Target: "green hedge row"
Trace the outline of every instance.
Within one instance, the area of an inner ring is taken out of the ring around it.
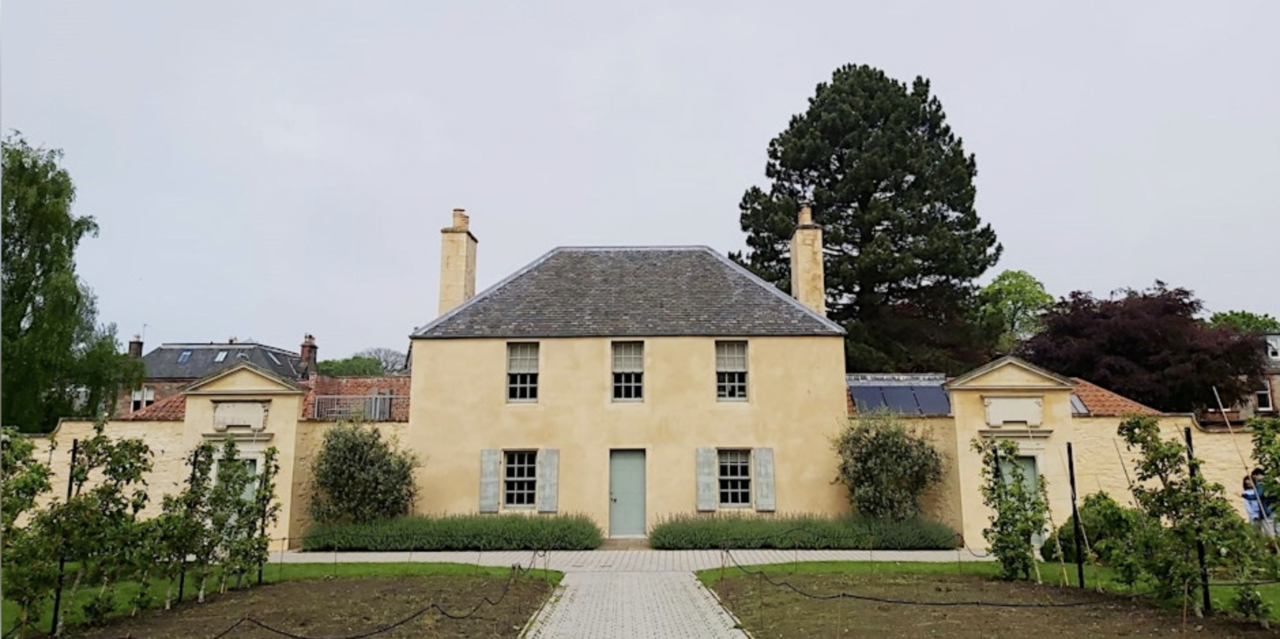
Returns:
[[[596,548],[602,543],[603,535],[599,527],[586,515],[527,516],[515,514],[489,515],[478,514],[437,517],[408,517],[363,524],[328,524],[314,526],[301,544],[306,551],[483,551],[518,550],[587,550]]]
[[[800,549],[907,550],[953,549],[959,546],[960,536],[946,525],[925,519],[910,519],[898,522],[855,517],[833,518],[818,516],[796,515],[773,517],[718,513],[713,515],[681,515],[670,518],[654,527],[649,536],[651,548],[671,550],[710,549]]]

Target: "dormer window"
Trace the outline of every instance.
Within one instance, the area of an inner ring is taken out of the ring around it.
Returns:
[[[1275,361],[1280,362],[1280,336],[1272,335],[1273,336],[1266,336],[1267,354],[1270,359]]]

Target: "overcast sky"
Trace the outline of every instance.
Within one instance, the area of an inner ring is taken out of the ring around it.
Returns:
[[[1147,286],[1157,278],[1193,289],[1212,310],[1246,309],[1280,316],[1280,38],[1280,2],[1002,2],[635,2],[626,9],[602,2],[51,2],[5,1],[0,49],[0,125],[21,131],[32,144],[62,148],[78,191],[76,213],[97,217],[102,233],[81,245],[78,271],[98,295],[101,320],[117,323],[122,342],[146,328],[147,347],[174,341],[220,341],[234,335],[296,350],[305,332],[316,334],[322,359],[373,346],[406,348],[408,332],[436,316],[440,230],[454,207],[466,207],[479,240],[478,287],[483,289],[557,245],[706,244],[724,252],[744,247],[737,206],[745,188],[764,181],[767,145],[838,65],[866,62],[902,80],[929,77],[954,129],[977,159],[978,213],[995,227],[1006,252],[995,270],[1026,269],[1055,294]]]

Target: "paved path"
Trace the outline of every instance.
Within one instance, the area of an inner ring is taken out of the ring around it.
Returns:
[[[703,569],[807,561],[921,561],[932,562],[985,561],[970,551],[780,551],[772,550],[702,551],[605,550],[601,551],[505,552],[332,553],[285,552],[272,554],[272,560],[288,563],[433,562],[548,568],[566,573],[560,587],[532,622],[527,637],[541,639],[561,638],[618,639],[680,639],[687,638],[740,639],[747,637],[709,591],[700,584],[692,572]]]
[[[570,572],[562,582],[563,590],[538,614],[526,636],[533,639],[554,638],[577,639],[742,639],[748,635],[735,628],[735,621],[690,572],[613,573],[595,572]]]

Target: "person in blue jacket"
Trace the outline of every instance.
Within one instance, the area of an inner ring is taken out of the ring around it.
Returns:
[[[1264,475],[1259,467],[1243,479],[1243,495],[1245,508],[1249,521],[1267,537],[1275,537],[1277,533],[1274,515],[1275,505],[1275,498],[1266,495],[1258,489]]]

